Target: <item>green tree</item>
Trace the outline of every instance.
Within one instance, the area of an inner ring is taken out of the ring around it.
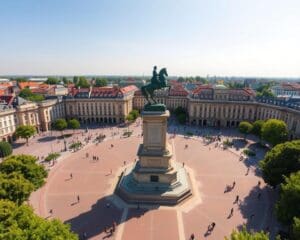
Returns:
[[[59,79],[53,77],[49,77],[48,76],[47,81],[45,81],[46,84],[55,85],[59,83],[60,82]]]
[[[263,123],[264,125],[264,120],[258,120],[254,122],[253,125],[252,133],[260,138],[261,138],[261,134]]]
[[[12,153],[12,147],[10,143],[3,141],[1,142],[0,143],[0,158],[2,158],[8,156]]]
[[[59,118],[61,119],[56,119],[52,124],[52,128],[56,130],[61,131],[61,134],[63,134],[63,130],[65,130],[68,126],[68,125],[65,119]]]
[[[106,78],[96,78],[95,82],[95,86],[98,87],[102,87],[107,86],[108,82]]]
[[[134,121],[134,116],[132,114],[129,114],[126,116],[126,120],[130,122]]]
[[[178,122],[181,124],[185,124],[186,122],[186,117],[187,119],[186,113],[180,113],[177,117]]]
[[[83,77],[79,77],[79,79],[76,85],[78,87],[85,88],[89,88],[90,86],[90,85],[85,77],[81,76]]]
[[[249,232],[247,231],[245,225],[241,231],[233,230],[229,238],[225,237],[225,240],[269,240],[269,235],[263,232]]]
[[[244,139],[246,139],[247,134],[248,134],[252,131],[253,127],[252,124],[246,121],[242,121],[242,123],[241,121],[238,128],[241,133],[244,134]]]
[[[261,132],[262,134],[262,138],[266,141],[270,143],[274,146],[287,140],[287,138],[288,132],[286,123],[283,121],[275,119],[269,119],[263,124]]]
[[[208,80],[205,78],[198,76],[196,76],[195,79],[195,81],[199,82],[203,84],[208,84]]]
[[[45,181],[44,179],[47,177],[47,172],[42,165],[36,163],[37,159],[36,157],[29,155],[12,155],[8,157],[7,157],[4,161],[0,163],[0,172],[8,175],[13,173],[17,173],[22,174],[24,178],[31,182],[34,186],[35,189],[37,189],[43,185]]]
[[[291,235],[293,240],[299,240],[300,238],[300,218],[294,217],[293,220],[292,230],[292,234]]]
[[[186,80],[182,77],[180,77],[176,80],[179,82],[184,82]]]
[[[14,202],[19,205],[26,201],[34,189],[34,185],[28,180],[24,178],[22,174],[15,172],[9,174],[5,174],[1,173],[0,176],[0,199],[5,199],[10,200]]]
[[[79,77],[78,76],[74,76],[73,78],[73,82],[76,86],[79,80]]]
[[[26,139],[26,143],[28,146],[28,139],[36,133],[36,130],[34,126],[28,125],[22,125],[18,126],[15,133],[16,137],[26,138],[24,139]]]
[[[60,220],[56,219],[52,220],[46,220],[34,214],[33,210],[30,206],[23,204],[18,206],[14,203],[10,201],[4,200],[0,200],[0,239],[11,240],[27,240],[38,239],[42,240],[51,239],[61,240],[64,239],[73,240],[77,240],[78,236],[72,232],[71,232],[69,224],[63,224]]]
[[[30,89],[27,87],[23,89],[22,89],[19,94],[19,96],[30,101],[36,101],[34,102],[43,101],[45,99],[43,95],[39,94],[32,93]]]
[[[259,163],[262,170],[263,176],[265,182],[272,186],[276,186],[284,181],[284,176],[289,177],[290,174],[299,170],[300,170],[300,140],[293,140],[295,141],[286,142],[282,144],[279,144],[272,148],[265,156],[263,160]]]
[[[68,128],[71,129],[73,129],[75,132],[75,129],[79,129],[80,127],[80,122],[76,119],[69,119],[67,125],[68,123]]]
[[[298,173],[292,173],[290,176],[285,178],[285,183],[281,183],[281,190],[279,199],[276,205],[276,214],[278,218],[282,223],[286,224],[290,224],[293,222],[293,218],[296,216],[300,216],[300,171],[296,172]]]

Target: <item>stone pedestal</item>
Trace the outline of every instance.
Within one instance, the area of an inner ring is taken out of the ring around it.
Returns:
[[[174,205],[191,195],[190,184],[188,176],[184,168],[180,166],[172,159],[173,155],[173,150],[167,139],[167,120],[170,114],[168,110],[160,112],[156,111],[142,111],[143,125],[143,143],[139,145],[137,156],[138,154],[139,159],[134,165],[124,171],[115,192],[127,202],[142,203],[153,203]]]

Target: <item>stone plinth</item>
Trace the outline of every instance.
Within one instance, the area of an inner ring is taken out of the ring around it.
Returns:
[[[174,205],[191,195],[190,183],[188,175],[185,169],[178,165],[173,159],[173,150],[167,139],[167,120],[170,115],[168,110],[162,112],[154,111],[146,111],[142,112],[143,124],[143,144],[140,144],[137,154],[139,158],[139,161],[124,171],[116,189],[116,193],[126,201],[129,202],[144,203],[163,204]]]

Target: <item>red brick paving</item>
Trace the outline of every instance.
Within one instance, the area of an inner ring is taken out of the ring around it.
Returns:
[[[178,207],[172,208],[165,207],[152,209],[142,208],[138,210],[133,206],[128,209],[128,214],[122,217],[126,205],[120,204],[110,194],[117,176],[117,172],[123,166],[123,162],[130,163],[134,161],[141,138],[136,136],[124,139],[116,138],[104,142],[98,145],[91,144],[79,152],[66,155],[51,171],[46,185],[31,196],[30,202],[38,214],[45,217],[49,216],[49,210],[53,208],[53,216],[70,223],[73,230],[82,235],[85,231],[90,239],[101,239],[105,237],[112,239],[132,240],[139,239],[147,240],[162,239],[188,239],[191,233],[195,234],[197,239],[222,239],[230,234],[233,229],[245,224],[250,228],[257,230],[266,229],[272,219],[270,208],[274,198],[271,191],[267,190],[264,184],[258,190],[257,181],[262,181],[255,171],[256,166],[252,164],[248,175],[245,175],[248,167],[244,162],[240,162],[238,155],[216,147],[212,144],[205,147],[201,139],[194,140],[177,137],[169,141],[174,141],[176,161],[184,162],[187,167],[193,169],[197,184],[196,188],[200,194],[201,201],[196,204],[191,200]],[[104,231],[104,227],[110,227],[114,220],[117,224],[117,230],[111,238]],[[208,226],[213,220],[217,224],[214,230],[210,235],[205,235]],[[232,185],[233,181],[237,181],[235,188],[229,192],[224,193],[226,185]],[[234,208],[234,215],[228,220],[227,217],[232,207]],[[241,203],[233,204],[237,194],[241,198]],[[93,155],[99,156],[100,160],[96,162],[91,161]],[[178,221],[177,211],[181,211],[182,220]],[[257,197],[258,191],[262,191],[262,197],[259,201]],[[256,214],[251,221],[250,214]],[[80,198],[80,203],[76,199],[78,194]],[[74,178],[69,179],[71,172]],[[184,149],[185,144],[188,144],[188,148]],[[89,159],[85,158],[88,151]],[[18,151],[22,152],[23,145]],[[139,132],[140,127],[134,129]],[[109,146],[114,143],[113,149]],[[105,207],[108,202],[110,207]]]

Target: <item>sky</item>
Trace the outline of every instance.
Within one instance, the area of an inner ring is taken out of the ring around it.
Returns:
[[[236,76],[269,77],[300,77],[300,0],[294,0],[141,0],[0,0],[0,75],[151,75],[152,67],[156,64],[158,68],[167,67],[169,75],[194,76]]]

